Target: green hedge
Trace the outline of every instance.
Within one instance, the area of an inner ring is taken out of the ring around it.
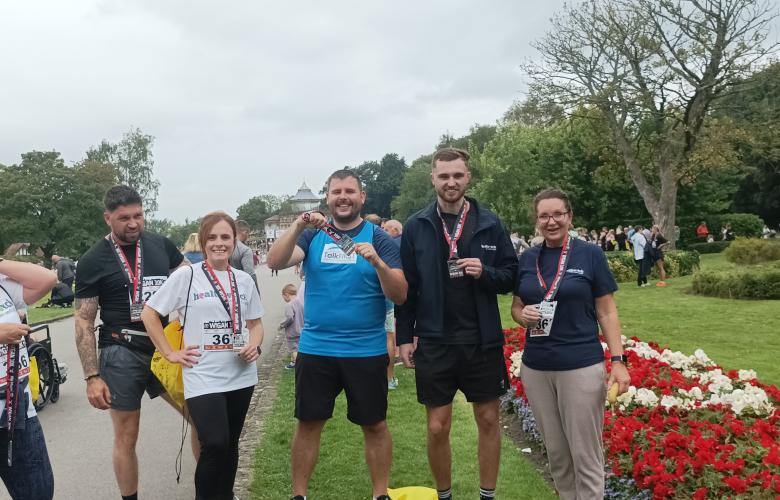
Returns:
[[[720,253],[727,249],[732,242],[730,241],[714,241],[710,243],[694,243],[687,246],[686,249],[697,252],[700,254],[709,254]]]
[[[716,240],[720,240],[721,236],[720,231],[725,224],[731,224],[735,235],[739,237],[755,237],[760,236],[763,228],[764,221],[758,216],[754,214],[738,213],[728,213],[726,214],[718,214],[678,217],[676,223],[681,229],[680,243],[687,248],[692,244],[701,242],[696,235],[696,228],[703,219],[706,223],[709,230]]]
[[[780,299],[780,262],[770,264],[753,266],[726,271],[700,271],[693,276],[692,288],[693,293],[714,297],[734,299],[767,299],[776,300]]]
[[[741,265],[749,265],[778,260],[780,260],[780,245],[767,239],[745,238],[738,238],[731,244],[725,252],[726,259],[733,263]]]
[[[699,267],[700,258],[698,253],[694,251],[686,251],[676,250],[665,253],[664,260],[667,279],[693,274]],[[617,282],[628,282],[636,280],[637,272],[637,266],[634,260],[633,252],[606,252],[609,266]],[[654,265],[651,275],[652,278],[657,278],[657,270]]]

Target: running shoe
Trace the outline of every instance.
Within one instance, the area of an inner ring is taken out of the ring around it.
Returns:
[[[397,378],[393,377],[392,379],[388,380],[388,389],[390,390],[394,390],[398,388],[399,383]]]
[[[292,361],[285,365],[285,369],[293,369],[295,367],[295,363],[296,362]]]

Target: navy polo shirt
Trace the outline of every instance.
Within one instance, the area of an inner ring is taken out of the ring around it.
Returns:
[[[618,287],[608,266],[606,256],[599,246],[573,238],[567,268],[555,299],[558,303],[550,335],[546,337],[527,337],[522,362],[534,370],[554,371],[578,369],[604,361],[604,354],[598,336],[599,330],[594,299],[615,292]],[[537,246],[526,251],[520,257],[514,294],[526,305],[539,304],[543,299],[544,293],[537,276],[536,265],[538,257],[542,275],[548,287],[553,281],[562,248],[548,248],[544,246]]]

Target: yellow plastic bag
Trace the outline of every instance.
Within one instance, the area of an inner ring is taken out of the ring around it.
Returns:
[[[40,389],[39,374],[37,363],[37,358],[33,356],[29,358],[29,365],[30,369],[29,374],[28,383],[31,393],[33,402],[37,401],[40,393]]]
[[[151,370],[161,383],[172,399],[181,409],[184,404],[184,393],[182,369],[181,364],[168,362],[161,353],[156,350],[152,357],[151,366]],[[165,327],[164,332],[168,343],[175,349],[181,349],[183,342],[183,330],[180,322],[176,320],[171,322]]]
[[[438,500],[438,496],[436,490],[429,488],[417,486],[411,486],[395,489],[388,489],[388,494],[392,500]]]

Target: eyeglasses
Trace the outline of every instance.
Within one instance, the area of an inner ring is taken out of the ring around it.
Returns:
[[[565,216],[570,212],[568,211],[564,212],[556,212],[550,215],[543,215],[537,216],[537,221],[542,224],[547,224],[551,219],[558,223],[562,222],[565,218]]]

